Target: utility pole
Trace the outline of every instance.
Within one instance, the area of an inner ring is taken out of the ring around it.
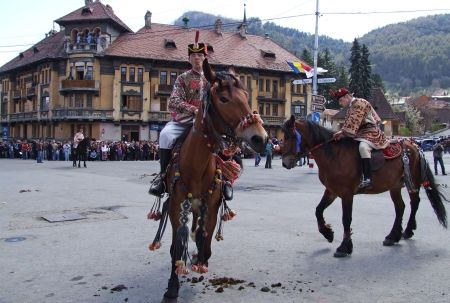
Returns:
[[[316,14],[315,34],[314,52],[313,57],[314,55],[314,65],[313,84],[313,96],[317,95],[317,81],[318,55],[318,28],[319,8],[319,0],[316,0],[316,9],[315,16]]]

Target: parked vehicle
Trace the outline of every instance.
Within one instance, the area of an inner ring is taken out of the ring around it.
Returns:
[[[433,139],[425,139],[421,142],[420,146],[423,151],[431,151],[433,147],[433,146],[438,142]]]

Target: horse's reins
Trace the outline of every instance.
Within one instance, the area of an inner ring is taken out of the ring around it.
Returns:
[[[316,145],[309,150],[308,153],[310,154],[317,149],[318,149],[323,146],[333,141],[335,141],[335,139],[334,138],[330,138],[330,139],[326,141]]]

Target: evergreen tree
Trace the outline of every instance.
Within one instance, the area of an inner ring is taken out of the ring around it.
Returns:
[[[327,70],[326,75],[327,76],[321,76],[328,78],[332,77],[336,78],[338,76],[337,74],[337,70],[336,65],[333,60],[332,56],[329,50],[325,49],[322,53],[321,51],[320,60],[320,67],[321,67]],[[336,84],[334,83],[326,83],[322,84],[318,84],[318,91],[319,95],[323,95],[327,101],[328,100],[332,98],[329,94],[330,89],[336,89]]]
[[[344,87],[349,87],[349,76],[345,66],[343,65],[342,65],[337,68],[337,72],[336,81],[334,84],[333,82],[334,86],[330,88],[335,90]],[[335,109],[340,109],[340,105],[339,105],[338,101],[333,98],[329,98],[331,99],[327,99],[326,108]]]
[[[360,84],[362,97],[365,99],[369,99],[370,98],[373,85],[372,84],[372,73],[370,60],[369,58],[370,54],[368,48],[364,43],[362,46],[361,53],[361,57],[360,66],[361,72],[360,79],[361,83]]]
[[[359,43],[357,39],[355,38],[352,45],[350,59],[350,63],[351,65],[349,70],[350,76],[349,90],[357,97],[363,97],[363,88],[361,85],[361,64],[360,66],[361,60],[361,48]]]
[[[384,91],[382,92],[386,92],[385,86],[382,77],[378,74],[374,73],[373,75],[372,73],[372,79],[373,87],[376,88],[380,88]]]
[[[300,58],[306,63],[311,66],[313,66],[313,58],[312,54],[309,50],[305,48],[302,52]]]

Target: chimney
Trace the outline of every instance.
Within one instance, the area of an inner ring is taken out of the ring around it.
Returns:
[[[182,20],[184,24],[184,28],[188,28],[188,23],[190,19],[186,16],[182,19]]]
[[[145,15],[145,28],[151,28],[151,21],[152,13],[149,11],[147,11]]]
[[[216,20],[214,24],[214,27],[217,34],[222,34],[222,24],[223,24],[221,19],[220,18]]]
[[[89,6],[94,3],[93,2],[92,0],[91,0],[85,0],[85,6]]]
[[[267,33],[265,33],[265,38],[268,39],[269,39],[269,34]]]

